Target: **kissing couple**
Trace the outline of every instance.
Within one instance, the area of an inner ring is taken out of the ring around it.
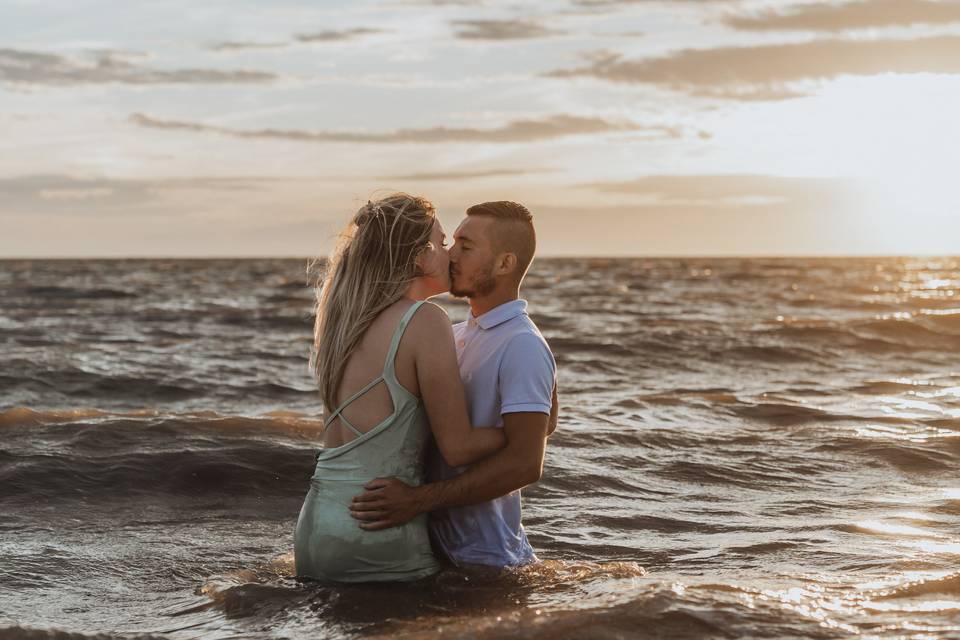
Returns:
[[[433,205],[425,198],[399,193],[363,205],[348,225],[329,260],[317,301],[312,365],[325,407],[324,448],[316,455],[316,467],[294,531],[296,576],[334,582],[412,581],[437,573],[444,564],[500,569],[538,562],[521,525],[521,488],[541,478],[546,439],[557,425],[556,364],[548,345],[527,314],[527,302],[519,297],[520,285],[534,257],[536,242],[532,216],[525,206],[509,201],[486,202],[469,207],[447,250],[446,237]],[[470,301],[469,319],[452,327],[445,310],[427,299],[447,292]]]

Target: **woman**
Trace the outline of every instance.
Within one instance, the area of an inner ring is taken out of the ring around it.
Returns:
[[[297,576],[345,582],[416,580],[440,570],[428,540],[426,516],[420,516],[403,525],[380,531],[362,531],[349,513],[350,501],[371,478],[394,476],[414,486],[422,483],[424,455],[431,431],[448,465],[458,466],[478,460],[505,446],[502,429],[472,427],[469,423],[450,321],[443,309],[424,300],[449,290],[450,280],[444,233],[429,200],[398,193],[361,207],[331,257],[318,298],[314,343],[314,369],[325,407],[324,449],[318,454],[316,469],[298,519],[295,535],[295,559]]]

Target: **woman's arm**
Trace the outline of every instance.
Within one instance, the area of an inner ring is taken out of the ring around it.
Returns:
[[[415,315],[416,335],[415,365],[420,392],[438,448],[448,465],[455,467],[475,462],[504,447],[506,443],[506,436],[500,428],[472,427],[468,417],[464,390],[460,377],[455,348],[452,327],[445,311],[437,305],[428,303]]]

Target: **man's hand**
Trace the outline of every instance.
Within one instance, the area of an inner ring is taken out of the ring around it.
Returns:
[[[360,528],[366,530],[379,530],[402,525],[418,515],[429,510],[426,499],[424,487],[412,487],[397,478],[377,478],[364,485],[365,491],[353,498],[350,508],[351,516],[360,521]]]
[[[360,521],[360,529],[374,531],[401,525],[419,515],[433,510],[481,503],[504,495],[538,481],[541,475],[549,416],[538,412],[516,412],[504,414],[504,429],[507,439],[507,447],[473,465],[463,473],[447,480],[416,486],[410,486],[395,478],[377,478],[364,485],[365,491],[352,499],[350,509],[351,516]]]

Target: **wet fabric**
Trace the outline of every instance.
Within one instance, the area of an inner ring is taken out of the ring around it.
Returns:
[[[503,304],[478,317],[470,316],[467,321],[454,326],[458,363],[466,394],[468,413],[472,424],[503,428],[503,414],[525,412],[550,413],[556,376],[556,364],[549,346],[528,315],[526,301],[518,299]],[[430,531],[435,547],[458,566],[472,564],[500,567],[528,564],[537,560],[522,525],[521,492],[517,490],[486,502],[434,511],[430,515]],[[429,457],[428,478],[431,482],[449,479],[463,472],[467,467],[450,468],[435,449]]]
[[[352,498],[362,492],[364,484],[375,477],[396,477],[410,485],[419,485],[423,483],[424,458],[430,432],[425,410],[420,400],[400,384],[396,377],[394,365],[397,349],[405,329],[422,302],[416,302],[405,312],[392,338],[381,378],[388,388],[394,407],[393,413],[376,426],[340,447],[325,449],[319,453],[309,489],[300,512],[295,533],[295,563],[297,576],[343,582],[409,581],[430,575],[441,569],[430,548],[426,515],[419,516],[403,525],[379,531],[364,531],[348,511]],[[379,382],[378,378],[339,407],[331,416],[339,414],[343,408]]]

